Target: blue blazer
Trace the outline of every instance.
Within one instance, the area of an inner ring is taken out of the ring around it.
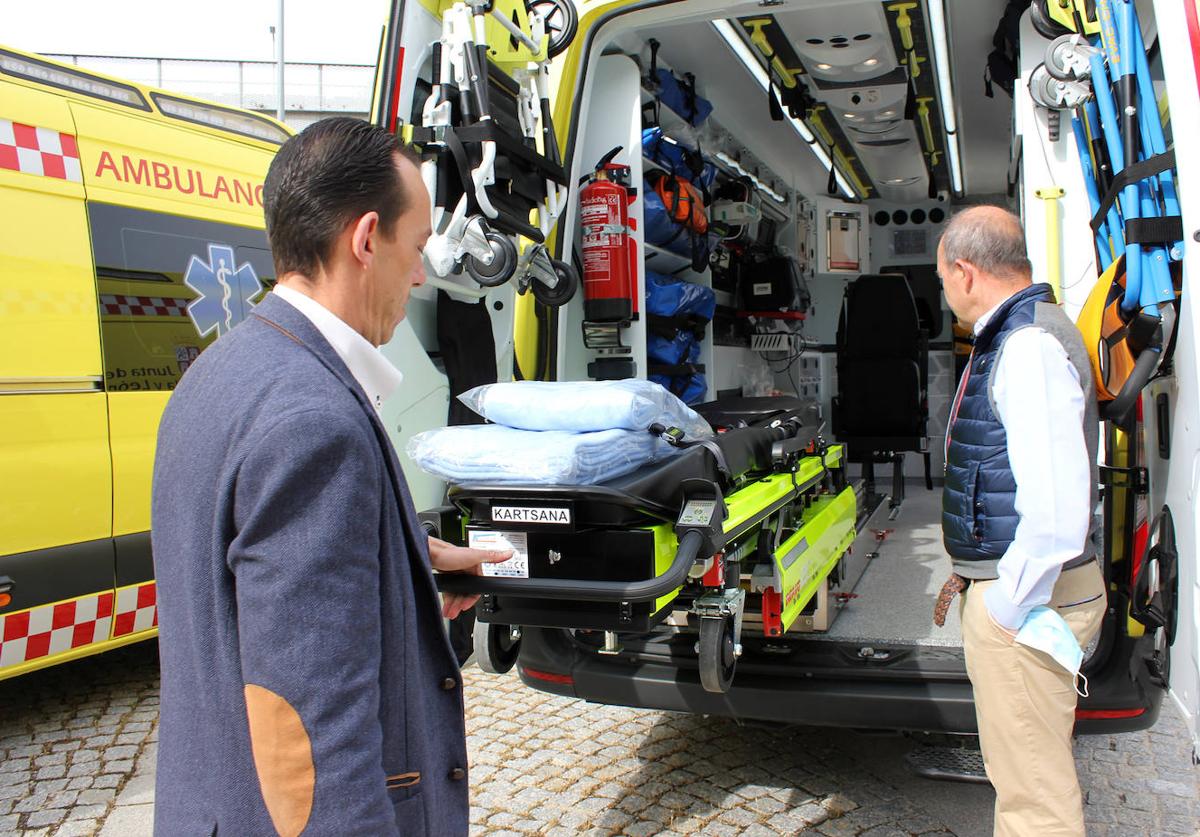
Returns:
[[[444,630],[427,548],[400,466],[381,422],[350,372],[305,315],[272,293],[238,327],[209,347],[183,376],[162,417],[154,472],[152,538],[157,580],[162,678],[155,825],[161,835],[451,835],[468,833],[467,760],[461,675]]]

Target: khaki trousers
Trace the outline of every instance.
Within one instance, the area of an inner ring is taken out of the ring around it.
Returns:
[[[1017,643],[993,621],[985,606],[984,592],[995,581],[975,581],[964,592],[961,608],[965,659],[973,690],[982,752],[988,777],[996,791],[994,830],[995,837],[1084,837],[1082,802],[1072,751],[1072,735],[1077,697],[1071,675],[1048,655]],[[1049,605],[1064,617],[1082,648],[1098,633],[1106,606],[1105,584],[1098,561],[1062,572]]]

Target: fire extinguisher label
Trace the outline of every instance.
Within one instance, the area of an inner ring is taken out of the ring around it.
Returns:
[[[585,283],[600,282],[607,282],[611,264],[610,251],[602,249],[589,250],[585,249],[583,256],[584,274]]]

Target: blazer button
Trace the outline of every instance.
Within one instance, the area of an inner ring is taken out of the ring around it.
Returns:
[[[441,683],[441,689],[448,691],[453,690],[457,685],[457,680],[452,677],[446,677]]]
[[[460,767],[454,767],[449,774],[449,779],[453,781],[460,781],[466,778],[466,771]]]

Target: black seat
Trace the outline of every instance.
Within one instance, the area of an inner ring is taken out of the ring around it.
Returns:
[[[862,275],[846,287],[837,333],[837,360],[838,390],[832,404],[834,435],[847,445],[849,460],[863,463],[866,480],[873,482],[873,465],[878,462],[894,462],[893,506],[903,498],[903,452],[912,451],[924,454],[926,486],[932,488],[927,440],[928,330],[923,328],[909,281],[901,274]]]

